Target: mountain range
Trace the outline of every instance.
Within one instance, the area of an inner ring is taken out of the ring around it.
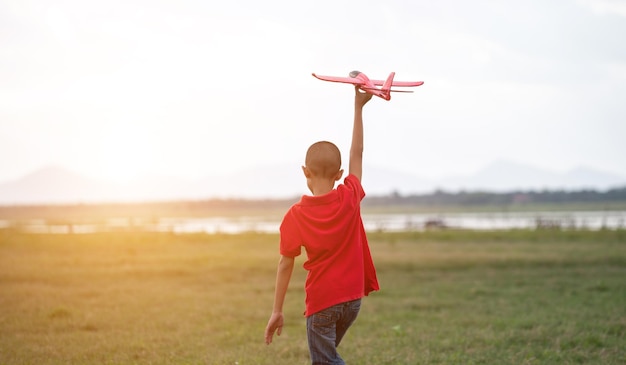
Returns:
[[[298,164],[285,164],[260,167],[222,176],[209,176],[195,181],[169,177],[148,177],[127,183],[113,183],[86,177],[62,167],[46,167],[12,181],[0,182],[0,205],[23,204],[42,204],[147,201],[194,200],[216,198],[282,198],[295,197],[309,192]],[[436,180],[423,178],[402,172],[373,166],[365,166],[363,179],[366,192],[370,195],[386,195],[393,192],[402,194],[427,193],[437,190],[456,191],[484,191],[499,192],[521,190],[566,190],[589,189],[602,190],[626,185],[626,177],[585,167],[580,167],[563,173],[559,173],[509,161],[497,161],[472,174],[461,176],[452,176]]]

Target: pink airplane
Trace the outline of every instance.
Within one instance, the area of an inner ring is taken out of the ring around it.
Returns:
[[[408,87],[414,87],[422,85],[425,82],[421,81],[408,82],[404,81],[393,81],[396,72],[391,72],[386,80],[371,80],[363,73],[359,71],[353,71],[349,73],[349,77],[341,77],[316,75],[314,72],[312,75],[317,78],[324,81],[344,83],[352,84],[357,86],[362,90],[373,95],[380,97],[386,100],[390,100],[391,96],[390,92],[411,92],[413,91],[399,90],[392,90],[391,86]],[[382,86],[379,88],[376,86]]]

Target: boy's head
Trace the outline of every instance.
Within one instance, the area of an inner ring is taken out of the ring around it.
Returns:
[[[307,151],[305,162],[305,175],[307,169],[311,175],[310,177],[332,180],[338,180],[341,176],[341,155],[339,150],[335,144],[327,141],[320,141],[311,145]]]

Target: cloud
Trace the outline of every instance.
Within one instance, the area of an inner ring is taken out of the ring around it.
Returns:
[[[611,62],[613,63],[609,63],[605,64],[605,66],[610,76],[621,79],[623,80],[621,81],[626,80],[626,63],[624,62],[620,63],[616,62]]]
[[[579,0],[578,2],[584,6],[589,7],[595,14],[602,15],[616,15],[626,17],[626,1],[620,0]]]

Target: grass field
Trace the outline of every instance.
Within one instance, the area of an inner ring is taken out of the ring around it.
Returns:
[[[270,347],[263,343],[263,331],[271,311],[277,255],[277,236],[264,234],[219,235],[184,235],[137,233],[115,233],[84,235],[29,235],[0,229],[0,364],[308,364],[308,358],[303,311],[303,261],[300,257],[287,298],[285,331]],[[339,349],[348,364],[626,364],[626,231],[547,231],[469,232],[444,231],[403,234],[370,234],[370,241],[382,289],[364,299],[361,314]]]

